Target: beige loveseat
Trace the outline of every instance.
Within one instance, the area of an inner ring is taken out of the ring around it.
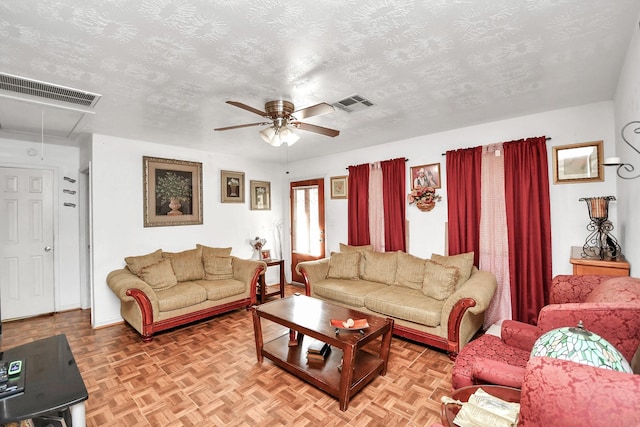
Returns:
[[[295,269],[303,276],[307,295],[368,313],[390,317],[395,320],[394,334],[445,350],[453,360],[460,350],[482,326],[485,312],[496,290],[496,278],[492,273],[478,270],[473,264],[473,253],[446,257],[433,254],[430,260],[420,258],[401,252],[391,252],[385,253],[373,252],[369,246],[349,246],[341,244],[341,251],[332,253],[331,257],[316,261],[299,262]]]
[[[174,253],[164,252],[160,249],[150,254],[125,258],[126,267],[109,273],[107,277],[108,285],[121,301],[121,317],[142,335],[143,341],[150,341],[154,333],[195,321],[240,308],[248,308],[256,303],[256,284],[259,276],[266,271],[266,265],[263,261],[248,260],[230,256],[231,248],[212,248],[198,244],[195,249]]]

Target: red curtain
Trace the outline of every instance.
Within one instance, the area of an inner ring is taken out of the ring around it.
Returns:
[[[406,252],[405,224],[406,198],[406,173],[405,158],[397,158],[397,159],[382,161],[381,164],[383,179],[383,193],[385,234],[385,251],[390,252],[400,250]]]
[[[538,313],[548,301],[548,291],[552,273],[552,264],[549,185],[546,137],[538,137],[504,143],[505,191],[508,236],[509,244],[509,272],[511,280],[511,293],[513,320],[536,324]]]
[[[450,151],[446,153],[447,194],[448,202],[448,232],[449,254],[453,255],[474,251],[474,265],[479,266],[480,245],[479,241],[480,231],[481,196],[481,178],[482,146],[473,148]]]
[[[369,229],[369,215],[368,202],[369,180],[369,164],[354,166],[349,166],[348,193],[348,244],[357,246],[370,244]]]

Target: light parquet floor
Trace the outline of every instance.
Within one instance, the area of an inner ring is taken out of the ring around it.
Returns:
[[[143,343],[137,333],[125,323],[99,329],[90,328],[90,310],[77,310],[52,315],[3,323],[1,350],[60,333],[66,334],[89,393],[89,398],[86,404],[87,426],[153,426],[276,426],[283,425],[306,426],[427,426],[439,421],[440,398],[451,390],[451,375],[452,363],[444,353],[394,336],[387,375],[378,377],[351,399],[348,410],[341,413],[336,399],[282,370],[266,359],[262,365],[257,364],[251,315],[248,311],[240,310],[157,335],[151,343]],[[265,321],[263,328],[265,340],[287,332],[282,326]],[[287,286],[286,295],[301,291],[297,286]]]

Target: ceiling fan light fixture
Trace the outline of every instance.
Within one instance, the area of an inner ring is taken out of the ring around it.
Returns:
[[[276,135],[276,130],[274,126],[271,126],[260,131],[259,133],[263,140],[269,144],[273,145],[271,141]]]
[[[282,127],[279,133],[280,137],[280,138],[283,142],[287,143],[288,147],[296,143],[300,138],[301,137],[294,132],[288,127]]]

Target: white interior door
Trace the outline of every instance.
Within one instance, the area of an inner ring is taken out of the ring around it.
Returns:
[[[48,170],[13,168],[0,167],[0,180],[2,187],[0,193],[1,232],[0,239],[0,311],[2,320],[33,316],[54,312],[53,200],[53,172]]]

